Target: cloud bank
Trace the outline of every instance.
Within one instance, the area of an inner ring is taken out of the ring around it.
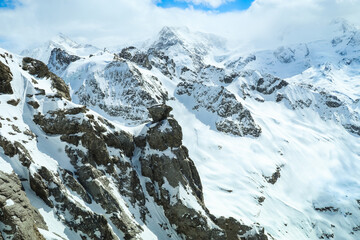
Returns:
[[[271,48],[283,44],[321,39],[329,32],[329,23],[335,18],[344,18],[355,24],[360,24],[360,19],[357,15],[360,11],[360,0],[255,0],[249,9],[242,11],[237,11],[222,13],[196,10],[191,8],[187,9],[169,8],[165,9],[156,6],[154,0],[75,0],[20,0],[21,4],[13,9],[0,9],[0,47],[16,52],[46,41],[61,32],[82,43],[90,43],[100,47],[115,45],[129,44],[133,42],[143,41],[153,36],[164,26],[186,26],[192,30],[212,33],[220,35],[231,40],[234,46],[258,49],[265,48]],[[218,4],[225,0],[191,0],[195,1],[206,1],[210,4]]]

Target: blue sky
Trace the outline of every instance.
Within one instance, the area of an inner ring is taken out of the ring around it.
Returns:
[[[238,0],[228,1],[222,4],[218,7],[214,8],[207,4],[201,3],[203,4],[195,4],[192,2],[188,0],[189,1],[181,0],[158,0],[156,4],[158,7],[167,8],[172,8],[172,7],[184,9],[189,8],[197,9],[198,10],[209,11],[226,12],[233,11],[244,10],[250,7],[251,3],[255,0]],[[0,8],[3,8],[14,9],[16,5],[17,0],[0,0]]]
[[[16,2],[15,0],[0,0],[0,8],[4,8],[13,9],[15,8]]]
[[[190,1],[180,0],[159,0],[159,1],[156,5],[163,8],[169,8],[173,7],[185,9],[185,8],[189,8],[191,7],[198,10],[202,10],[207,11],[209,10],[221,12],[226,12],[233,11],[244,10],[250,7],[251,3],[255,0],[233,0],[235,1],[226,2],[222,4],[218,7],[214,8],[209,5],[203,4],[194,4],[194,3]]]

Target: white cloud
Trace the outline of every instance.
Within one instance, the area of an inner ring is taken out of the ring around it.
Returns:
[[[184,1],[190,3],[192,3],[196,5],[201,5],[201,4],[212,7],[213,8],[217,8],[222,5],[229,2],[233,2],[235,0],[177,0],[180,1]]]
[[[186,26],[193,30],[216,33],[230,39],[238,46],[244,46],[256,48],[268,48],[291,42],[305,41],[323,38],[328,30],[327,26],[333,18],[343,17],[359,25],[360,0],[256,0],[248,10],[223,13],[207,12],[190,9],[180,9],[174,8],[164,9],[156,6],[152,0],[75,0],[50,1],[46,0],[22,0],[22,6],[12,10],[0,10],[0,47],[5,47],[12,51],[19,51],[40,42],[44,42],[60,32],[84,43],[91,43],[101,47],[145,40],[155,34],[164,26]]]

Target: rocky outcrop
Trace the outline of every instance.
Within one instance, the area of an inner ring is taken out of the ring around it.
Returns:
[[[131,61],[149,70],[153,69],[152,68],[147,54],[143,52],[140,51],[134,47],[131,47],[133,46],[122,49],[122,50],[118,55],[118,57]]]
[[[65,187],[57,175],[55,175],[44,167],[42,167],[30,177],[30,185],[33,191],[50,207],[56,209],[56,214],[60,217],[66,214],[66,213],[72,217],[63,218],[64,223],[69,226],[71,230],[80,231],[80,237],[86,237],[82,234],[85,234],[92,239],[116,239],[111,229],[109,228],[108,223],[105,217],[87,210],[77,202],[69,198],[66,192]]]
[[[159,80],[155,76],[147,74],[143,74],[141,68],[136,67],[131,63],[121,58],[106,65],[105,69],[96,76],[92,74],[88,76],[83,85],[75,93],[78,97],[80,103],[89,106],[97,106],[109,115],[123,118],[129,122],[129,124],[134,125],[148,121],[148,114],[147,107],[163,102],[168,98],[168,94]],[[103,81],[101,87],[97,81],[98,75],[106,80],[105,85]]]
[[[43,240],[45,239],[40,233],[38,229],[41,228],[47,230],[47,226],[39,212],[30,203],[30,202],[22,188],[21,182],[15,173],[10,174],[0,171],[0,235],[4,239],[26,239]]]
[[[57,76],[53,73],[49,71],[48,67],[42,62],[28,57],[24,57],[26,58],[23,58],[22,66],[23,70],[27,71],[31,74],[39,78],[47,78],[51,80],[51,84],[52,88],[54,88],[59,96],[71,101],[70,93],[69,92],[69,88],[61,78]]]
[[[155,105],[148,108],[149,113],[154,122],[158,122],[165,119],[169,117],[169,113],[173,110],[172,109],[171,107],[164,104],[159,104],[161,105]]]
[[[161,51],[159,51],[153,48],[151,48],[148,50],[149,60],[151,64],[151,65],[159,69],[163,74],[171,79],[174,77],[175,72],[175,68],[176,66],[174,60],[172,59],[163,52]]]
[[[21,99],[10,99],[12,100],[8,100],[7,103],[8,104],[15,106],[17,106],[19,104],[20,100]]]
[[[2,147],[6,156],[12,157],[16,155],[17,155],[19,160],[22,165],[28,168],[30,165],[30,164],[34,162],[28,151],[24,146],[24,145],[17,141],[13,142],[12,142],[1,136],[0,137],[0,147]]]
[[[75,55],[71,55],[64,50],[63,50],[59,48],[54,48],[51,52],[51,54],[49,60],[48,65],[47,65],[50,70],[51,71],[57,74],[61,74],[70,64],[71,63],[76,61],[80,59],[81,58]]]
[[[11,86],[11,83],[13,76],[11,72],[9,67],[0,61],[0,94],[12,94],[13,92],[13,90]]]
[[[76,178],[66,169],[61,170],[63,179],[62,183],[55,175],[43,168],[30,179],[30,184],[39,197],[51,207],[55,207],[59,215],[68,210],[74,218],[79,215],[86,220],[86,224],[78,224],[72,220],[64,223],[76,231],[80,231],[94,239],[115,239],[113,231],[108,228],[108,223],[112,223],[125,235],[125,239],[136,239],[142,228],[129,216],[125,212],[118,199],[114,194],[114,190],[111,185],[118,186],[118,191],[131,198],[134,206],[138,206],[144,219],[146,211],[144,196],[141,190],[140,183],[130,163],[126,166],[127,161],[124,156],[131,157],[134,149],[133,136],[121,130],[114,130],[114,126],[106,120],[87,113],[87,109],[78,107],[49,112],[45,115],[35,115],[34,120],[47,134],[61,134],[60,139],[69,143],[65,150],[75,170]],[[68,187],[79,194],[85,202],[90,203],[94,200],[105,211],[106,217],[88,211],[81,206],[69,199],[66,193],[64,183]],[[101,228],[101,236],[93,235],[97,228]],[[50,185],[57,185],[56,190],[45,188]],[[111,154],[109,147],[116,149],[117,154]],[[116,169],[121,169],[125,175],[119,176]],[[56,202],[50,200],[52,196]]]
[[[219,131],[233,135],[242,136],[250,135],[256,137],[260,136],[261,128],[256,124],[248,110],[244,108],[242,104],[236,99],[235,95],[230,92],[224,87],[208,86],[201,83],[193,83],[181,82],[176,89],[176,94],[179,96],[179,100],[185,102],[191,102],[194,104],[188,107],[192,108],[195,112],[206,111],[217,116],[217,120],[211,124],[215,125],[215,128]]]
[[[187,148],[182,145],[182,133],[181,128],[175,119],[168,116],[171,108],[165,105],[158,105],[148,109],[154,120],[152,124],[148,124],[139,135],[135,137],[135,142],[142,151],[138,161],[141,165],[141,175],[147,179],[145,184],[146,190],[154,199],[156,203],[163,207],[165,216],[169,220],[170,224],[175,225],[176,232],[185,239],[268,239],[263,232],[258,235],[262,237],[255,237],[247,232],[253,228],[241,224],[234,219],[217,218],[211,215],[204,205],[202,187],[200,178],[196,168],[193,162],[190,158]],[[241,236],[248,236],[243,238]]]
[[[261,94],[268,95],[270,95],[279,90],[284,88],[288,86],[288,82],[280,78],[274,76],[270,74],[260,74],[260,73],[256,71],[248,70],[249,71],[244,71],[239,74],[241,77],[249,79],[248,80],[248,86],[245,86],[248,88],[252,91],[256,91]]]

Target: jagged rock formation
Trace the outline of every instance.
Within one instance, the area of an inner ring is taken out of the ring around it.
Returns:
[[[42,240],[46,239],[39,232],[38,228],[48,229],[43,219],[38,210],[33,207],[22,188],[21,182],[15,173],[10,174],[0,171],[0,239],[27,239]]]
[[[186,239],[240,239],[242,235],[244,239],[267,239],[266,235],[263,233],[253,235],[247,232],[253,228],[242,225],[234,219],[217,218],[210,214],[204,203],[201,181],[199,175],[193,162],[190,158],[186,147],[182,145],[182,133],[181,128],[177,121],[169,116],[171,108],[165,105],[159,105],[148,108],[153,119],[153,123],[144,127],[139,135],[135,139],[136,146],[142,150],[139,159],[141,166],[141,173],[143,177],[146,177],[145,184],[147,192],[154,198],[155,202],[163,207],[165,215],[169,220],[170,224],[175,225],[177,233]],[[231,222],[232,226],[228,223],[223,223],[228,221]]]
[[[0,63],[0,93],[3,94],[12,94],[13,92],[10,82],[12,81],[12,74],[8,66],[7,66],[1,62]]]
[[[157,77],[143,71],[142,69],[123,59],[115,60],[105,66],[102,72],[98,73],[91,72],[87,73],[86,79],[82,86],[76,91],[76,95],[80,103],[90,107],[95,106],[99,107],[101,110],[110,116],[120,117],[129,120],[132,125],[144,122],[148,119],[147,107],[156,104],[161,103],[168,98],[168,94]],[[105,84],[99,84],[98,79],[106,79]],[[96,56],[91,59],[94,60]]]
[[[299,109],[310,108],[317,112],[322,119],[327,120],[334,120],[341,123],[345,129],[352,133],[359,135],[357,130],[360,124],[359,119],[360,116],[358,112],[352,110],[356,104],[356,102],[348,98],[344,98],[340,93],[338,96],[325,90],[324,88],[303,84],[299,85],[294,83],[290,84],[284,80],[273,76],[269,74],[262,74],[256,71],[248,71],[241,72],[241,78],[246,79],[242,85],[243,96],[253,98],[260,102],[269,101],[274,101],[278,103],[285,103],[290,109]],[[343,100],[339,100],[341,96]]]
[[[78,60],[81,59],[81,58],[75,55],[71,55],[69,54],[65,51],[59,48],[54,48],[51,52],[51,53],[48,64],[47,64],[51,72],[52,71],[54,73],[62,73],[69,65],[69,64]]]
[[[134,47],[127,47],[129,48],[124,48],[118,56],[120,58],[122,58],[133,62],[149,70],[153,69],[149,61],[148,55],[139,51]]]
[[[179,97],[179,101],[190,102],[193,104],[189,107],[195,111],[206,111],[219,117],[214,123],[209,123],[216,126],[214,127],[219,131],[235,135],[242,136],[251,135],[255,137],[259,136],[261,132],[261,128],[257,125],[255,123],[249,111],[243,107],[243,105],[236,99],[237,98],[224,87],[217,88],[219,87],[208,86],[200,83],[188,83],[182,82],[177,86],[176,93]],[[208,121],[208,119],[204,119],[204,121]]]
[[[53,73],[49,71],[48,67],[42,62],[28,57],[23,58],[22,66],[23,70],[27,71],[32,75],[36,76],[38,78],[47,78],[51,80],[51,84],[52,88],[56,89],[58,94],[68,100],[72,100],[71,99],[69,91],[69,87],[64,83],[64,81]]]

